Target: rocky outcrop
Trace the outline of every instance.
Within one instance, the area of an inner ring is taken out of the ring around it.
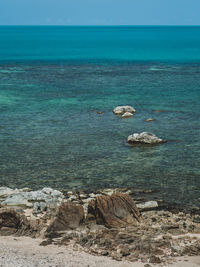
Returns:
[[[9,235],[19,233],[24,234],[30,229],[30,225],[26,217],[18,213],[14,210],[10,208],[1,208],[0,211],[0,235]]]
[[[148,144],[153,145],[161,143],[165,143],[166,141],[157,137],[157,136],[151,133],[145,132],[141,132],[143,133],[138,134],[140,133],[135,133],[129,136],[128,137],[127,142],[130,144]]]
[[[64,202],[66,203],[62,203],[57,209],[57,213],[55,218],[48,228],[47,231],[48,232],[52,232],[63,231],[69,229],[76,229],[84,220],[84,210],[82,205],[78,205],[68,202]]]
[[[33,208],[33,212],[35,213],[39,213],[48,210],[54,209],[61,203],[64,198],[64,196],[60,191],[51,189],[52,188],[43,188],[42,190],[34,191],[30,191],[30,188],[28,191],[15,189],[15,190],[10,189],[3,187],[5,188],[0,188],[1,205],[5,207],[24,208]]]
[[[88,217],[90,220],[92,215],[93,216],[98,224],[102,224],[107,226],[108,228],[115,227],[124,227],[130,225],[135,225],[136,223],[140,221],[140,215],[138,210],[132,198],[128,195],[121,193],[117,193],[110,196],[99,196],[95,199],[97,200],[92,200],[88,205]]]
[[[137,111],[131,106],[117,106],[113,111],[114,114],[117,115],[122,115],[126,113],[127,112],[133,114]]]

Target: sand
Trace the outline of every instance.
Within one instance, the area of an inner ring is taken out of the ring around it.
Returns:
[[[0,266],[3,267],[26,267],[39,266],[58,267],[107,267],[111,266],[116,267],[144,267],[146,263],[137,262],[133,263],[125,262],[120,262],[113,260],[109,257],[97,256],[90,255],[81,251],[74,250],[72,246],[68,247],[59,247],[54,245],[42,246],[38,245],[43,241],[40,239],[33,239],[29,237],[14,237],[12,236],[4,237],[0,236]],[[194,257],[186,257],[176,258],[176,262],[169,264],[165,264],[165,266],[176,267],[200,267],[200,256],[196,256]],[[161,266],[162,265],[157,265],[149,264],[153,267]]]

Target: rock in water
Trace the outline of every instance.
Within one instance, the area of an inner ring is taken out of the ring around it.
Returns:
[[[152,122],[154,120],[151,118],[149,118],[144,121],[146,122]]]
[[[63,202],[58,208],[56,217],[50,225],[47,230],[47,232],[52,232],[61,231],[69,229],[74,229],[78,227],[84,220],[84,210],[82,205],[78,205],[68,202]]]
[[[109,228],[114,227],[124,227],[130,225],[134,225],[138,222],[140,221],[140,214],[133,200],[129,195],[121,193],[115,193],[117,194],[112,194],[112,196],[99,196],[88,205],[88,216],[93,215],[96,220],[97,224],[103,224]]]
[[[136,110],[131,106],[117,106],[113,111],[114,114],[117,115],[122,115],[127,112],[131,113],[132,114],[136,112]]]
[[[133,114],[129,112],[125,112],[122,116],[122,118],[129,118],[133,116]]]
[[[165,143],[166,141],[157,137],[157,136],[151,133],[145,132],[143,132],[139,134],[137,133],[135,133],[129,136],[128,137],[127,142],[130,144],[152,144],[152,145],[154,144]]]

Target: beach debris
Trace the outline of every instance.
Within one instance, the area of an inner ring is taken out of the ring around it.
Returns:
[[[137,111],[131,106],[118,106],[114,108],[113,113],[116,115],[122,115],[126,113],[127,112],[133,114]]]
[[[165,143],[166,141],[157,137],[157,136],[151,133],[147,132],[144,132],[140,133],[135,133],[131,135],[129,135],[127,139],[127,143],[132,144],[150,144],[152,145],[161,143]]]
[[[134,225],[138,222],[140,221],[140,214],[131,196],[121,193],[116,193],[109,196],[99,196],[94,200],[90,201],[88,205],[88,216],[93,215],[97,223],[98,224],[102,224],[109,228],[112,227],[122,227],[130,225]]]

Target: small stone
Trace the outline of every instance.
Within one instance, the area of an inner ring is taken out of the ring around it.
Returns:
[[[146,122],[152,122],[154,120],[151,118],[149,118],[144,121]]]
[[[102,257],[103,256],[105,256],[109,255],[108,251],[104,250],[101,252]]]
[[[153,254],[150,258],[150,261],[148,262],[153,263],[161,263],[161,262],[160,258],[154,255]]]
[[[200,216],[198,215],[196,215],[194,216],[192,221],[195,223],[200,223]]]
[[[123,247],[120,249],[120,254],[121,252],[122,256],[126,256],[130,255],[130,251],[129,248],[125,247]]]

